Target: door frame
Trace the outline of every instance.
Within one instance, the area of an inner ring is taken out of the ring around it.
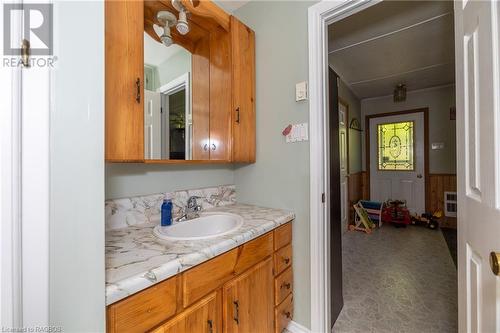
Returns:
[[[50,251],[49,236],[50,226],[50,123],[51,110],[53,104],[51,71],[47,68],[34,66],[27,68],[20,65],[16,67],[0,67],[0,87],[9,97],[2,99],[0,104],[5,112],[0,113],[0,154],[2,161],[0,168],[0,214],[2,221],[0,236],[1,249],[0,286],[1,303],[0,310],[0,325],[9,328],[28,328],[49,326]],[[21,40],[24,36],[22,12],[13,18],[11,36],[13,40]],[[11,3],[23,6],[24,0],[16,0]],[[0,33],[4,32],[1,26]]]
[[[343,105],[344,106],[346,110],[345,114],[346,122],[345,124],[346,128],[346,171],[347,185],[346,194],[347,206],[347,211],[346,211],[348,222],[350,219],[350,172],[349,149],[349,128],[350,124],[349,117],[349,103],[345,100],[339,96],[338,97],[338,103]],[[343,233],[348,230],[346,229],[341,231]]]
[[[381,0],[335,0],[333,1],[322,1],[308,8],[308,33],[309,89],[310,96],[309,105],[310,139],[310,293],[310,320],[312,332],[327,332],[331,330],[330,308],[331,308],[329,276],[330,255],[329,214],[330,208],[329,201],[330,195],[328,190],[329,186],[328,121],[328,25],[381,2]]]
[[[157,89],[161,96],[160,100],[160,104],[163,108],[163,96],[168,96],[179,91],[183,88],[185,89],[185,120],[186,124],[185,127],[186,135],[185,150],[186,154],[185,159],[188,160],[192,159],[192,151],[191,147],[192,135],[192,120],[191,85],[191,79],[190,72],[186,72],[178,77],[163,85]]]
[[[376,118],[411,114],[418,113],[423,113],[424,121],[424,178],[425,189],[424,193],[425,197],[425,211],[428,211],[430,207],[430,188],[429,155],[429,115],[428,117],[429,109],[427,108],[420,108],[418,109],[414,109],[391,112],[367,115],[365,117],[365,159],[366,179],[368,191],[368,199],[370,199],[371,188],[370,177],[370,120]]]

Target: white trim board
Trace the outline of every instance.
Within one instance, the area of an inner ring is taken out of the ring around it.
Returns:
[[[287,331],[291,333],[311,333],[311,331],[307,328],[301,325],[294,321],[292,321],[288,324],[287,329]]]
[[[311,301],[311,332],[327,332],[331,330],[330,318],[329,253],[330,245],[328,220],[330,211],[328,186],[329,182],[327,127],[328,123],[328,25],[369,7],[382,0],[336,0],[334,1],[323,1],[308,8],[309,81],[310,97],[309,109],[310,134],[310,211]],[[326,202],[322,203],[323,192],[326,196]]]

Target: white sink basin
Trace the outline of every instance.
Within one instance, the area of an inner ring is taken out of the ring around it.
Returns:
[[[163,227],[159,225],[156,226],[153,231],[155,236],[167,240],[195,240],[206,239],[224,235],[232,232],[240,228],[243,223],[243,218],[240,216],[235,214],[218,212],[212,212],[208,213],[202,213],[199,218],[194,219],[177,223],[171,226]]]

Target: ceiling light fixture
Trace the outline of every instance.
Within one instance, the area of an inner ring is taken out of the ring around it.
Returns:
[[[176,28],[180,34],[185,35],[190,31],[189,25],[187,19],[187,15],[188,13],[186,9],[179,0],[172,0],[172,5],[175,9],[179,11],[179,16],[178,21],[176,25]]]
[[[393,101],[396,102],[402,102],[406,100],[406,94],[407,88],[406,90],[406,85],[402,83],[400,83],[395,87],[393,95]]]
[[[161,27],[163,27],[163,33],[160,37],[161,42],[167,47],[173,44],[173,40],[171,34],[170,28],[177,24],[177,20],[174,14],[168,11],[161,11],[157,13],[157,19]]]

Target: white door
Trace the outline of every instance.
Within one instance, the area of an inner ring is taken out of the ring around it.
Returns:
[[[340,168],[341,211],[341,220],[342,232],[346,231],[348,227],[349,204],[348,201],[348,153],[347,130],[347,123],[348,119],[347,106],[342,103],[339,103],[339,146]]]
[[[425,213],[425,185],[424,172],[425,168],[424,139],[424,117],[422,112],[391,116],[371,118],[369,123],[370,129],[370,198],[374,201],[384,202],[389,199],[396,200],[405,200],[411,213]]]
[[[500,281],[490,268],[489,260],[490,252],[500,252],[500,141],[499,130],[500,122],[499,105],[500,101],[499,68],[499,10],[497,1],[473,1],[455,2],[456,63],[457,135],[458,233],[459,332],[500,332]]]
[[[144,111],[144,127],[145,159],[161,159],[161,102],[160,93],[147,90],[145,90]]]

